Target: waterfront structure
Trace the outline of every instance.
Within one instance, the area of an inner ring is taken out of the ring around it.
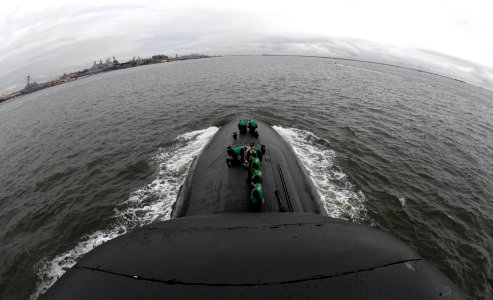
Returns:
[[[177,60],[182,60],[204,58],[208,58],[209,56],[198,54],[183,55],[172,57],[162,54],[158,54],[148,58],[141,58],[140,56],[136,59],[135,57],[127,62],[121,63],[113,56],[113,61],[108,57],[104,63],[100,58],[99,63],[95,60],[93,64],[90,68],[73,72],[72,73],[64,74],[57,78],[43,83],[31,82],[31,76],[27,75],[27,82],[24,89],[10,93],[10,94],[0,96],[0,102],[12,99],[18,96],[31,93],[39,90],[75,80],[79,78],[113,70],[122,69],[144,65],[169,62]]]

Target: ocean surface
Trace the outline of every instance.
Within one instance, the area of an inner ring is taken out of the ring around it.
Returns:
[[[222,124],[245,114],[267,121],[290,143],[311,176],[324,202],[328,215],[375,227],[392,233],[445,273],[470,299],[493,299],[493,93],[462,82],[414,70],[363,62],[305,57],[224,57],[159,64],[101,74],[48,89],[0,104],[0,299],[36,299],[83,255],[98,245],[141,226],[169,218],[172,205],[193,159]]]

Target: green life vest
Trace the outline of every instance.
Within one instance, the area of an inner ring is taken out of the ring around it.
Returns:
[[[238,147],[234,147],[233,150],[235,154],[239,155],[243,154],[240,152],[242,152],[242,148],[244,147],[240,146]]]
[[[252,182],[254,178],[257,177],[258,177],[260,183],[262,180],[262,172],[263,171],[259,170],[257,172],[252,175],[251,180]]]
[[[249,125],[250,127],[255,128],[257,127],[257,124],[255,120],[250,120]]]
[[[252,173],[253,175],[253,167],[254,163],[256,166],[257,164],[258,170],[260,170],[261,164],[259,159],[257,158],[256,158],[252,160],[249,167],[251,175]]]
[[[254,158],[253,159],[251,155],[253,151],[255,153],[255,157],[258,158],[258,154],[256,150],[250,150],[252,149],[248,150],[247,154],[249,162],[250,160],[251,162]]]
[[[246,126],[246,121],[244,120],[240,120],[239,125],[244,126]]]
[[[251,193],[251,197],[250,199],[252,204],[262,203],[264,196],[262,186],[259,182],[253,189]]]

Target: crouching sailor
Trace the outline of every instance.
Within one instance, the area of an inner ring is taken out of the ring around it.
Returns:
[[[249,119],[248,129],[249,127],[250,133],[253,135],[251,136],[255,136],[257,127],[257,122],[255,120],[251,119],[250,121]]]
[[[226,161],[228,165],[228,166],[235,165],[239,165],[244,163],[245,157],[245,152],[248,148],[240,146],[232,148],[233,147],[229,146],[228,145],[227,152],[229,156]]]
[[[259,177],[255,176],[252,178],[252,182],[253,188],[251,192],[250,198],[251,210],[254,212],[261,212],[261,209],[264,203],[264,196],[262,186]]]
[[[239,132],[242,133],[246,133],[247,131],[247,125],[245,120],[240,120],[238,126]]]

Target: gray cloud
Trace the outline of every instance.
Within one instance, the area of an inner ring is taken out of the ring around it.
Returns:
[[[276,19],[268,21],[246,12],[209,10],[204,8],[171,10],[161,7],[144,7],[133,5],[116,5],[109,4],[96,7],[71,5],[53,8],[47,8],[44,12],[20,17],[15,15],[10,16],[0,21],[0,66],[0,93],[15,88],[22,87],[28,73],[36,80],[46,80],[61,73],[75,70],[90,66],[94,60],[115,55],[122,60],[137,56],[145,56],[158,53],[168,54],[197,52],[214,55],[243,54],[284,54],[325,56],[356,59],[387,63],[424,70],[459,79],[488,89],[493,90],[493,68],[485,66],[454,57],[422,49],[396,47],[358,39],[292,34],[276,30]]]
[[[230,36],[207,36],[177,47],[176,51],[180,52],[189,49],[194,49],[205,52],[236,54],[268,54],[309,55],[362,60],[396,65],[430,72],[449,77],[455,78],[493,91],[493,68],[448,55],[422,49],[396,47],[357,39],[341,38],[302,38],[279,36],[242,36],[232,35]]]

